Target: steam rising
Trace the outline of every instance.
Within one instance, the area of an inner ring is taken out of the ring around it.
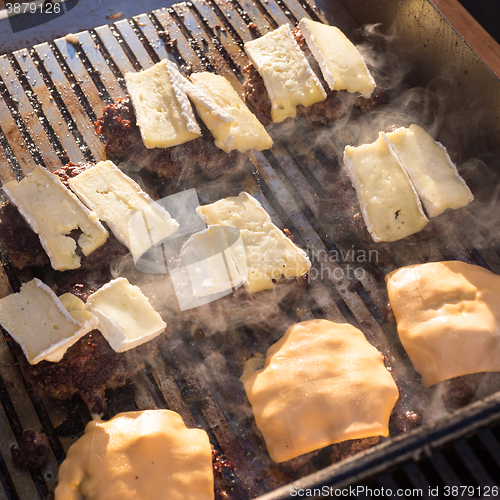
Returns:
[[[307,207],[316,215],[325,232],[340,248],[343,238],[368,252],[375,247],[380,253],[380,261],[361,264],[374,284],[362,282],[373,298],[375,309],[388,300],[381,274],[398,266],[431,260],[444,260],[459,256],[467,244],[462,235],[472,226],[484,236],[471,242],[478,253],[475,263],[482,264],[481,251],[494,252],[498,253],[487,261],[496,263],[495,272],[500,273],[500,232],[499,215],[500,189],[494,172],[498,162],[484,146],[479,127],[480,112],[474,108],[474,102],[464,103],[461,110],[450,113],[449,90],[454,84],[443,75],[425,87],[411,87],[411,57],[406,57],[397,51],[397,37],[394,32],[386,35],[381,34],[378,24],[362,28],[365,41],[358,46],[368,64],[377,83],[377,90],[388,94],[387,103],[362,113],[350,94],[338,93],[344,112],[343,117],[327,125],[313,126],[301,117],[268,128],[276,143],[293,144],[302,141],[312,150],[322,151],[331,164],[313,173],[319,181],[321,191]],[[477,198],[470,208],[462,209],[459,216],[444,215],[432,221],[428,231],[392,245],[374,245],[356,226],[351,213],[339,223],[334,212],[340,205],[328,205],[342,196],[344,204],[355,212],[357,205],[354,188],[346,183],[345,191],[338,190],[342,177],[342,153],[345,146],[374,142],[380,132],[395,127],[407,127],[414,123],[420,125],[445,146]],[[254,351],[263,354],[295,321],[317,317],[336,319],[327,315],[305,290],[306,281],[281,279],[274,290],[250,294],[243,288],[214,302],[181,311],[169,273],[142,272],[129,254],[113,264],[111,270],[113,277],[124,276],[133,284],[139,286],[166,322],[176,330],[188,331],[187,338],[199,338],[200,329],[205,336],[223,336],[229,346],[241,327],[254,330],[251,337],[259,341],[242,353],[236,362],[241,375],[243,363]],[[397,353],[384,353],[392,359],[401,384],[404,411],[417,412],[426,422],[433,422],[453,411],[446,386],[441,384],[427,391],[423,390],[401,347],[396,346]],[[172,154],[176,161],[183,161],[182,174],[176,181],[175,187],[195,185],[201,204],[210,203],[227,196],[236,196],[243,188],[261,200],[248,170],[243,170],[239,176],[196,186],[197,181],[188,181],[191,168],[189,156],[181,157],[183,149],[173,149]],[[179,262],[178,252],[189,236],[186,232],[176,243],[175,250],[163,255],[165,267],[174,269]],[[471,388],[477,399],[499,388],[496,383],[489,383],[487,377]],[[209,379],[213,366],[207,366],[206,361],[199,361],[201,370]],[[460,244],[459,250],[454,250],[443,235]],[[249,413],[248,402],[241,401],[240,413]],[[323,293],[327,293],[335,280],[325,282]],[[398,340],[384,328],[384,332],[395,345]],[[361,324],[361,328],[369,338],[373,333]],[[173,189],[172,185],[159,194],[163,197]],[[263,459],[259,459],[263,471],[269,464]],[[347,293],[337,300],[344,306]],[[178,220],[174,210],[167,208],[172,216]],[[311,254],[321,249],[309,248]],[[257,436],[257,429],[249,429]]]

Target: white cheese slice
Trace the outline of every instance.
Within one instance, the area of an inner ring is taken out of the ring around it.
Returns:
[[[370,98],[375,88],[375,82],[367,67],[363,58],[357,49],[344,34],[340,29],[304,18],[299,22],[299,28],[307,43],[308,47],[320,66],[324,78],[331,90],[346,90],[351,93],[359,92],[364,98]]]
[[[277,227],[273,224],[270,217],[265,211],[257,200],[244,191],[237,197],[231,197],[220,200],[210,205],[198,207],[197,212],[208,225],[215,224],[225,226],[231,226],[239,230],[245,249],[247,264],[247,281],[246,286],[250,293],[274,288],[274,281],[283,276],[290,278],[304,275],[312,266],[306,253],[298,247]]]
[[[326,94],[319,80],[314,73],[305,56],[298,45],[291,32],[289,25],[285,24],[279,28],[259,38],[244,44],[244,49],[250,60],[262,77],[272,104],[272,120],[276,123],[281,122],[287,118],[296,116],[296,106],[300,104],[306,107],[326,99]]]
[[[200,104],[210,112],[212,116],[225,123],[231,123],[235,119],[225,110],[213,100],[211,96],[198,86],[195,85],[189,80],[180,74],[180,80],[186,93],[193,102]]]
[[[166,324],[161,317],[153,308],[147,298],[138,287],[130,284],[126,278],[121,277],[111,281],[89,297],[85,306],[99,319],[99,329],[110,345],[117,352],[122,352],[138,346],[156,337],[164,331]]]
[[[110,161],[102,161],[68,181],[71,188],[86,205],[97,213],[100,219],[106,222],[118,240],[126,246],[133,254],[135,258],[140,257],[145,251],[177,231],[179,225],[163,207],[153,201],[137,184]]]
[[[435,140],[422,128],[414,124],[407,128],[400,128],[385,135],[389,146],[396,155],[407,172],[419,195],[429,216],[434,217],[440,214],[449,208],[454,209],[460,208],[471,202],[474,198],[470,190],[463,179],[459,174],[455,165],[451,160],[444,146]]]
[[[344,153],[344,163],[356,191],[366,226],[374,241],[396,241],[421,230],[428,222],[423,212],[420,202],[413,186],[405,171],[397,159],[392,153],[386,143],[383,132],[374,143],[356,147],[346,146]]]
[[[22,285],[20,292],[9,295],[0,300],[0,323],[3,327],[21,347],[30,364],[36,364],[43,360],[54,362],[60,361],[68,348],[84,335],[95,328],[97,324],[96,319],[91,317],[81,320],[75,319],[66,309],[62,302],[49,287],[36,278],[31,281]]]
[[[212,225],[206,229],[191,236],[181,248],[181,256],[190,278],[194,296],[206,296],[238,288],[247,280],[247,265],[245,249],[240,233],[235,227]]]
[[[78,243],[84,255],[88,255],[105,243],[109,235],[107,231],[100,222],[96,213],[88,210],[72,192],[65,187],[57,176],[45,169],[38,166],[19,183],[12,181],[2,186],[10,200],[17,206],[19,211],[26,221],[39,236],[42,245],[49,257],[52,267],[56,270],[63,271],[80,267],[80,258],[75,251],[77,243],[73,238],[66,236],[75,229],[79,229],[83,232],[78,239]]]
[[[228,153],[233,150],[237,150],[242,153],[252,149],[259,151],[270,148],[273,142],[271,138],[255,115],[250,111],[226,78],[212,73],[205,72],[192,74],[191,78],[196,88],[200,90],[202,94],[208,94],[218,108],[233,118],[230,122],[220,119],[221,112],[206,107],[205,102],[196,96],[199,94],[187,93],[195,104],[199,116],[214,136],[216,146]]]
[[[129,73],[125,75],[126,84],[134,109],[144,145],[148,148],[166,148],[185,143],[200,136],[201,132],[193,113],[191,106],[184,90],[176,66],[166,58],[149,69],[136,73]]]

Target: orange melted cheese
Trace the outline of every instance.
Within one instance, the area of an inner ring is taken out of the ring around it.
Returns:
[[[73,444],[59,470],[59,483],[55,491],[55,500],[178,500],[214,500],[214,485],[211,447],[207,433],[199,429],[187,429],[180,415],[168,410],[146,410],[119,414],[107,422],[93,420],[86,426],[84,435]]]
[[[282,339],[268,349],[264,368],[251,375],[245,370],[242,380],[258,426],[265,439],[269,454],[275,462],[282,462],[323,447],[346,440],[389,435],[388,424],[391,411],[398,397],[398,389],[392,377],[385,367],[380,353],[368,343],[362,332],[348,324],[338,324],[324,320],[312,320],[296,324],[289,328]]]
[[[423,385],[427,387],[448,379],[469,374],[490,371],[500,371],[500,277],[481,267],[455,261],[430,263],[404,267],[389,274],[386,278],[390,302],[396,318],[399,337],[417,372],[421,374]]]

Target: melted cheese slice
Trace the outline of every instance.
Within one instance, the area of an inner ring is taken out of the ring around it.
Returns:
[[[259,151],[270,148],[273,143],[271,138],[257,118],[248,108],[226,78],[212,73],[205,72],[201,73],[193,73],[190,78],[201,92],[188,94],[195,104],[199,116],[214,136],[216,146],[228,153],[233,150],[237,150],[242,153],[252,149]],[[196,98],[202,92],[207,94],[216,105],[232,117],[233,121],[225,121],[220,118],[220,112],[215,113],[204,105],[204,101]]]
[[[324,24],[304,18],[299,22],[299,28],[306,41],[308,46],[319,65],[323,75],[331,90],[346,90],[351,93],[359,92],[364,98],[370,98],[375,88],[375,82],[369,71],[363,58],[359,52],[342,31],[335,27]]]
[[[289,117],[295,118],[296,114],[296,106],[300,104],[306,107],[326,99],[326,94],[319,80],[314,73],[303,53],[292,35],[289,25],[285,24],[279,28],[257,39],[244,44],[244,49],[250,60],[262,77],[270,98],[272,105],[271,113],[273,122],[278,123]]]
[[[0,323],[3,327],[21,347],[30,364],[36,364],[43,360],[54,362],[60,361],[68,348],[87,333],[97,327],[97,319],[91,315],[80,315],[74,312],[76,301],[81,300],[71,294],[66,294],[59,299],[49,287],[36,278],[31,281],[22,285],[20,292],[9,295],[0,300]],[[69,306],[69,312],[65,306]]]
[[[399,394],[396,384],[384,365],[383,358],[377,350],[367,342],[362,332],[348,324],[338,324],[324,320],[312,320],[296,324],[287,330],[283,338],[267,350],[264,368],[243,380],[246,393],[251,404],[257,425],[264,437],[269,454],[274,462],[282,462],[323,447],[346,440],[389,435],[388,425],[390,414]]]
[[[168,410],[145,410],[118,414],[109,421],[92,420],[86,427],[84,435],[73,444],[59,470],[59,482],[55,492],[55,500],[162,500],[214,500],[214,484],[211,446],[207,433],[199,429],[187,429],[179,414]]]
[[[137,73],[127,73],[125,77],[127,89],[132,102],[143,142],[146,148],[166,148],[185,143],[200,136],[201,132],[195,118],[188,98],[183,88],[179,72],[175,64],[165,59],[148,69]]]
[[[414,124],[407,128],[400,128],[385,135],[389,146],[396,155],[407,172],[420,197],[429,216],[434,217],[449,209],[455,209],[463,207],[472,201],[474,197],[452,161],[443,145],[437,142],[422,128]]]
[[[380,133],[378,139],[373,143],[356,147],[346,146],[344,153],[344,163],[356,191],[365,223],[374,241],[396,241],[421,230],[428,222],[423,212],[419,199],[407,174],[395,156],[390,150],[385,141],[384,134]]]
[[[117,352],[126,351],[153,339],[164,331],[166,324],[158,313],[154,310],[146,296],[142,292],[139,287],[130,284],[126,278],[121,277],[111,281],[89,296],[85,307],[99,319],[99,329],[110,345]]]
[[[80,257],[76,254],[76,241],[67,235],[73,230],[79,229],[83,232],[78,239],[78,243],[84,255],[88,255],[105,243],[109,235],[94,212],[89,211],[72,192],[67,189],[56,175],[38,166],[20,182],[12,181],[2,186],[10,200],[14,203],[25,220],[39,236],[42,245],[50,259],[52,267],[56,270],[63,271],[80,267]]]
[[[144,252],[164,239],[169,237],[179,228],[178,224],[163,207],[153,201],[137,184],[110,161],[102,161],[68,181],[71,188],[86,205],[97,213],[100,219],[106,222],[118,240],[126,246],[133,254],[135,258],[139,258]]]
[[[396,318],[399,337],[417,372],[421,374],[423,385],[427,387],[451,378],[474,373],[493,371],[500,371],[500,277],[481,267],[455,261],[439,262],[404,267],[389,274],[386,278],[390,302]]]
[[[220,200],[212,204],[196,208],[197,212],[208,225],[231,226],[239,230],[245,249],[247,264],[247,279],[246,286],[250,292],[255,292],[274,288],[274,281],[283,276],[289,278],[301,276],[312,266],[306,253],[298,247],[277,227],[273,224],[270,217],[265,211],[257,200],[243,191],[238,197],[231,197]]]

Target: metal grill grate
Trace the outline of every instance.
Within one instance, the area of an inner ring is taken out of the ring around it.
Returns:
[[[60,39],[0,57],[0,182],[20,179],[38,164],[52,169],[71,161],[98,161],[104,159],[104,144],[95,133],[94,122],[104,106],[125,96],[124,73],[147,68],[164,57],[174,57],[180,65],[190,65],[195,70],[216,70],[240,91],[246,59],[242,44],[287,22],[293,25],[304,16],[336,25],[349,34],[358,26],[339,2],[332,5],[327,16],[310,0],[239,0],[198,0],[78,34],[80,45],[73,46]],[[325,278],[313,280],[297,319],[319,316],[336,321],[347,321],[361,328],[373,344],[393,359],[398,370],[406,370],[407,357],[394,338],[394,329],[383,322],[387,297],[383,278],[388,271],[407,264],[452,258],[478,264],[500,274],[500,244],[474,209],[467,210],[459,226],[450,231],[446,217],[434,222],[437,236],[419,243],[418,249],[403,242],[376,247],[331,217],[328,200],[335,196],[336,181],[342,175],[339,165],[340,143],[332,136],[318,147],[311,148],[308,138],[294,130],[282,134],[271,151],[251,154],[239,186],[257,197],[279,226],[288,228],[299,246],[310,249],[316,269],[324,270]],[[329,466],[328,454],[321,454],[296,469],[269,461],[262,438],[255,430],[238,376],[254,345],[269,347],[283,332],[269,333],[240,327],[229,336],[205,336],[202,331],[174,331],[161,355],[155,358],[122,389],[108,393],[110,411],[121,411],[123,394],[133,395],[137,409],[167,407],[180,413],[188,426],[199,426],[207,430],[214,445],[236,464],[237,473],[224,479],[231,498],[253,498]],[[0,336],[0,499],[43,499],[55,487],[58,465],[74,439],[56,431],[60,423],[70,420],[81,427],[91,419],[87,410],[73,399],[63,405],[35,397],[22,379],[4,336]],[[383,474],[375,484],[413,484],[472,480],[481,485],[490,484],[499,467],[498,443],[493,437],[496,429],[481,431],[473,440],[456,442],[453,450],[478,458],[471,450],[487,450],[494,462],[486,467],[474,458],[458,467],[453,453],[443,450],[417,465],[407,465],[399,475]],[[43,429],[52,443],[48,461],[44,468],[27,473],[14,468],[9,450],[26,428]],[[352,248],[377,249],[378,257],[359,279],[346,277],[346,267],[354,261],[334,262],[327,257],[333,252],[346,252]],[[345,482],[366,464],[371,471],[378,462],[377,450],[371,450],[334,473]],[[16,275],[3,255],[3,266],[0,270],[0,296],[4,296],[28,277]],[[404,456],[404,443],[413,452],[428,444],[425,431],[408,441],[396,442],[392,457]],[[177,43],[170,47],[159,36],[165,30]],[[497,402],[493,399],[476,411],[490,411]],[[409,384],[416,384],[414,374],[408,370]]]

